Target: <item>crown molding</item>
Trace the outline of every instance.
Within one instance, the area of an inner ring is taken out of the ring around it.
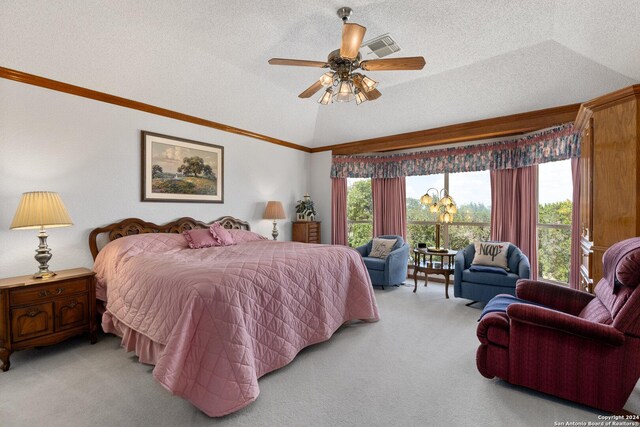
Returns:
[[[581,132],[588,127],[589,122],[593,112],[608,108],[618,104],[627,102],[636,99],[640,99],[640,85],[633,85],[605,95],[596,98],[582,104],[575,121],[574,127],[577,131]]]
[[[564,123],[574,122],[581,104],[571,104],[562,106],[493,118],[418,131],[338,144],[312,148],[312,153],[332,150],[335,155],[344,155],[401,150],[405,149],[427,147],[446,144],[481,140],[522,134]]]
[[[36,86],[115,105],[148,113],[223,131],[239,135],[306,152],[311,152],[311,148],[232,126],[198,117],[193,116],[156,106],[70,84],[8,68],[0,67],[0,78]]]

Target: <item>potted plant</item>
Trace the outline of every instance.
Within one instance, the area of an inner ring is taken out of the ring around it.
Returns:
[[[314,221],[317,214],[315,210],[314,203],[310,198],[309,194],[305,194],[303,200],[299,200],[296,205],[296,217],[298,221]]]

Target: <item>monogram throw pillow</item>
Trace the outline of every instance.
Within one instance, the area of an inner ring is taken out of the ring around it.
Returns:
[[[371,252],[369,253],[369,257],[374,257],[384,259],[388,256],[391,251],[397,240],[395,239],[390,239],[374,238],[373,241]]]
[[[508,242],[474,242],[475,250],[475,255],[471,265],[480,265],[498,267],[508,270],[507,253],[510,243]]]

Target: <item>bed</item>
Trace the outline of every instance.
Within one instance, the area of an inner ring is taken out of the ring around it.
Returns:
[[[105,331],[122,337],[122,346],[136,354],[141,362],[155,365],[153,372],[155,379],[172,393],[183,397],[210,416],[222,416],[241,409],[255,400],[259,393],[258,378],[291,362],[300,350],[310,345],[328,340],[339,327],[357,320],[370,322],[379,320],[377,307],[369,276],[361,257],[355,250],[340,246],[261,240],[244,242],[232,246],[190,249],[181,233],[186,229],[209,228],[210,224],[184,217],[163,226],[132,218],[91,231],[90,248],[95,261],[97,284],[96,294],[103,306],[102,326]],[[215,221],[228,229],[251,230],[248,223],[232,217],[222,217]]]

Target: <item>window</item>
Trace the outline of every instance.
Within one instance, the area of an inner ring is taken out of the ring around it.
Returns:
[[[449,191],[458,206],[458,212],[454,218],[454,222],[448,226],[449,248],[461,249],[478,240],[489,240],[490,236],[491,208],[491,188],[489,171],[472,172],[449,174]]]
[[[407,239],[412,247],[417,247],[418,242],[425,243],[429,246],[435,246],[435,229],[436,219],[426,206],[420,204],[419,199],[430,187],[439,190],[446,188],[457,204],[458,212],[455,216],[453,224],[443,224],[441,231],[441,245],[455,249],[462,249],[475,240],[485,240],[489,238],[491,194],[489,171],[450,174],[448,173],[435,175],[407,177]]]
[[[430,188],[440,189],[444,187],[444,174],[420,176],[410,176],[406,177],[406,196],[407,230],[407,240],[412,248],[416,248],[418,242],[425,243],[429,246],[435,246],[435,221],[434,214],[430,213],[428,207],[420,204],[420,197]]]
[[[348,244],[352,247],[356,247],[367,243],[373,238],[373,216],[372,197],[371,180],[362,178],[347,178],[347,213],[348,235]]]
[[[569,272],[571,245],[572,196],[573,187],[571,172],[571,159],[555,162],[539,164],[538,195],[538,223],[537,227],[538,245],[538,278],[566,284],[569,280]]]

